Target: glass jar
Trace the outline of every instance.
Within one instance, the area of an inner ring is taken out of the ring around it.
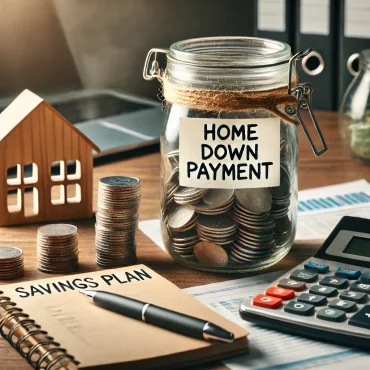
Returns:
[[[349,86],[344,96],[339,116],[342,135],[351,154],[355,159],[364,164],[370,165],[370,50],[365,50],[361,52],[359,59],[359,72]]]
[[[297,84],[295,61],[304,57],[310,50],[291,56],[290,46],[284,43],[264,39],[241,37],[217,37],[186,40],[173,44],[169,50],[153,49],[148,54],[144,69],[144,79],[158,78],[162,82],[165,105],[163,126],[161,136],[161,226],[166,249],[175,260],[194,269],[226,273],[256,271],[272,265],[281,259],[289,252],[295,238],[297,213],[297,136],[296,123],[301,123],[309,140],[313,143],[300,115],[300,109],[308,109],[325,148],[319,152],[312,146],[317,156],[327,150],[309,105],[311,88],[308,84]],[[166,54],[167,64],[165,70],[161,69],[158,58],[161,53]]]

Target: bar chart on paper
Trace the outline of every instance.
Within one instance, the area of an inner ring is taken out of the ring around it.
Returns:
[[[299,212],[304,212],[310,210],[315,210],[335,208],[346,206],[362,204],[366,203],[370,203],[370,195],[365,193],[366,192],[359,192],[351,193],[340,195],[334,196],[330,196],[325,198],[319,197],[321,198],[303,200],[299,202],[298,209]]]
[[[298,214],[297,233],[296,240],[322,239],[326,239],[331,231],[343,216],[352,216],[357,217],[370,218],[370,184],[365,180],[359,180],[357,181],[301,191],[299,193]]]

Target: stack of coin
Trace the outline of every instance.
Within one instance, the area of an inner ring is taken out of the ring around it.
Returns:
[[[173,179],[169,179],[170,181],[166,183],[166,194],[165,203],[168,204],[172,203],[174,200],[174,195],[180,188],[180,187],[177,181],[173,181],[176,179],[171,178]]]
[[[15,247],[5,246],[0,246],[0,280],[6,280],[15,279],[24,275],[24,264],[23,253],[21,249]]]
[[[216,244],[221,245],[225,245],[231,243],[235,238],[238,226],[236,222],[230,217],[224,214],[220,215],[216,215],[212,216],[206,215],[199,215],[196,221],[197,232],[200,239],[206,241]]]
[[[177,204],[190,204],[197,203],[207,191],[207,189],[196,188],[186,187],[181,187],[173,194],[174,200]]]
[[[136,263],[136,232],[138,227],[140,196],[140,182],[137,178],[121,176],[113,176],[100,179],[98,189],[98,211],[96,215],[96,260],[97,264],[103,267],[112,267],[130,265]]]
[[[291,195],[290,188],[290,176],[288,167],[285,163],[281,162],[280,169],[280,186],[270,188],[272,195],[272,205],[271,209],[270,214],[274,217],[276,225],[275,232],[275,237],[277,244],[281,245],[285,243],[289,238],[291,226],[288,216],[290,204]]]
[[[291,231],[292,223],[289,218],[287,214],[283,217],[275,219],[275,225],[276,223],[275,230],[275,239],[277,244],[281,246],[285,244],[289,239],[291,235]]]
[[[234,200],[234,189],[211,189],[204,193],[201,201],[192,205],[196,212],[206,215],[215,215],[222,214],[228,212],[232,208]]]
[[[51,273],[66,273],[75,271],[78,267],[78,235],[76,226],[67,224],[51,224],[39,228],[37,235],[37,266],[40,271]]]
[[[193,254],[194,246],[199,240],[198,236],[195,230],[196,217],[197,215],[193,208],[188,205],[181,205],[173,204],[169,209],[169,213],[166,221],[172,241],[172,248],[175,253],[182,256],[182,257],[193,258]]]
[[[194,228],[183,232],[175,232],[171,233],[173,250],[176,254],[180,255],[184,258],[192,258],[194,254],[194,246],[199,240],[197,233]]]
[[[275,226],[274,220],[270,213],[272,202],[272,196],[270,190],[266,188],[239,189],[235,191],[235,201],[232,213],[233,219],[238,222],[239,226],[236,240],[232,244],[231,259],[240,262],[245,262],[264,257],[272,253],[276,245],[274,236]]]

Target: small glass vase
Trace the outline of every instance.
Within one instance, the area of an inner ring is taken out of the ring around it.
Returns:
[[[370,165],[370,49],[361,52],[359,60],[359,72],[349,86],[344,96],[340,111],[339,122],[342,136],[353,158],[363,164]]]

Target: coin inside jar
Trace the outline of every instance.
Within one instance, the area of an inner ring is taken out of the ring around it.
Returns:
[[[195,212],[193,208],[189,206],[185,205],[178,205],[173,208],[173,210],[169,213],[168,218],[168,224],[170,228],[175,229],[181,229],[185,227],[192,221],[195,216]]]
[[[235,230],[237,229],[237,225],[234,220],[230,217],[226,215],[206,216],[208,215],[199,215],[196,222],[198,227],[205,229],[211,230],[215,230],[216,229],[219,233],[223,230]]]
[[[203,241],[196,244],[194,248],[194,255],[197,260],[202,264],[214,267],[223,267],[227,265],[228,259],[228,255],[226,251],[221,247],[213,243]]]
[[[252,188],[250,189],[238,189],[235,191],[236,201],[245,209],[253,213],[261,213],[268,212],[271,208],[272,202],[272,198],[271,191],[267,188]]]
[[[234,190],[232,189],[211,189],[203,195],[202,199],[204,203],[214,207],[220,207],[225,204],[226,204],[232,200],[234,195]]]

